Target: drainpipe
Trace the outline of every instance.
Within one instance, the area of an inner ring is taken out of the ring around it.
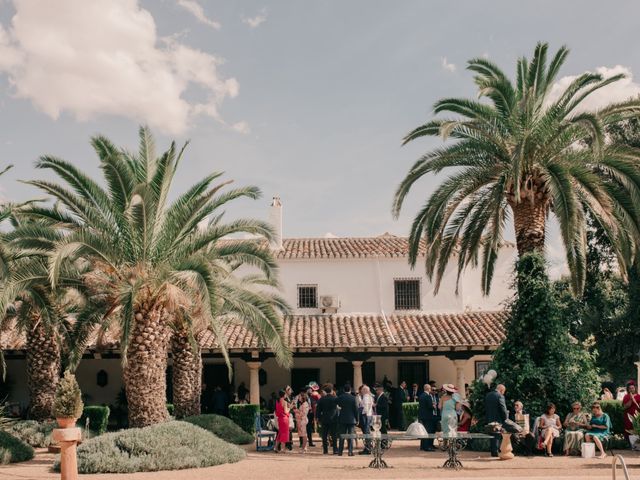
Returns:
[[[382,318],[393,343],[397,343],[393,334],[390,328],[384,309],[382,290],[381,282],[381,278],[379,258],[376,258],[376,268],[378,288],[379,306]]]

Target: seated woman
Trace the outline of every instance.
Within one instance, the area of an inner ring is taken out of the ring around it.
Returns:
[[[572,411],[567,415],[563,424],[565,430],[564,445],[563,449],[566,456],[570,455],[571,451],[580,451],[584,436],[584,429],[588,426],[590,418],[589,415],[582,411],[582,407],[580,402],[574,402],[572,405]]]
[[[607,413],[603,412],[600,402],[594,402],[592,406],[592,416],[590,421],[586,428],[588,430],[585,434],[585,441],[589,442],[593,441],[601,452],[600,459],[607,457],[603,446],[602,441],[609,438],[612,427],[611,421]]]
[[[466,401],[461,401],[461,412],[459,416],[458,425],[458,432],[469,432],[472,420],[472,416],[471,407],[470,403]]]
[[[546,455],[553,458],[552,448],[554,439],[559,437],[562,426],[559,416],[556,413],[556,406],[551,402],[547,407],[544,415],[539,418],[539,423],[538,428],[542,438],[542,442]]]

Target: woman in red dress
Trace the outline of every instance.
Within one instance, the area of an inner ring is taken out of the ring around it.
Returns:
[[[275,447],[274,451],[277,453],[281,451],[284,452],[282,448],[285,445],[290,441],[289,421],[290,409],[285,397],[286,395],[285,390],[279,390],[279,398],[276,403],[275,410],[275,414],[278,424],[278,430],[276,438]]]
[[[472,415],[469,402],[463,401],[461,404],[461,413],[459,417],[458,429],[456,430],[459,432],[469,432],[472,420]]]
[[[622,400],[624,412],[624,416],[623,420],[624,424],[624,437],[628,440],[630,434],[633,434],[632,427],[633,429],[631,417],[633,417],[640,409],[640,394],[637,393],[637,388],[636,383],[631,379],[627,384],[627,393]]]

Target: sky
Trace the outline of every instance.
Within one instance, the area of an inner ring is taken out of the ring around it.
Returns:
[[[280,195],[284,206],[284,236],[371,236],[388,232],[406,236],[412,216],[443,177],[423,179],[414,189],[398,221],[389,212],[395,188],[418,156],[443,142],[438,139],[422,140],[401,148],[401,139],[408,131],[433,117],[431,106],[442,97],[476,95],[466,60],[485,55],[512,75],[517,57],[532,54],[536,41],[549,41],[552,52],[563,44],[572,49],[558,83],[558,88],[583,71],[600,69],[605,74],[624,71],[630,78],[608,89],[595,103],[625,98],[640,93],[640,55],[637,50],[640,1],[607,2],[579,0],[522,2],[489,0],[445,2],[426,1],[332,0],[227,1],[185,0],[77,0],[0,0],[0,167],[12,163],[16,167],[0,179],[0,196],[15,201],[41,195],[18,181],[43,177],[44,173],[33,168],[37,158],[47,153],[73,162],[91,175],[98,175],[97,162],[89,143],[91,136],[102,133],[123,147],[136,148],[138,124],[147,124],[154,130],[159,150],[171,142],[191,140],[176,181],[176,194],[211,171],[222,171],[238,185],[257,185],[264,191],[262,200],[238,202],[228,215],[266,218],[271,196]],[[547,248],[552,259],[563,256],[553,225]]]

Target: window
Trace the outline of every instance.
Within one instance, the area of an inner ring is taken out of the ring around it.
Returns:
[[[318,308],[317,293],[317,285],[298,285],[298,308]]]
[[[420,279],[395,279],[394,285],[395,310],[420,310]]]
[[[475,361],[475,379],[479,379],[484,376],[484,375],[489,369],[490,365],[490,361]]]
[[[406,381],[409,388],[414,382],[418,385],[421,391],[424,384],[428,382],[429,378],[429,366],[428,361],[398,361],[398,377],[397,384],[399,385],[402,381]]]

